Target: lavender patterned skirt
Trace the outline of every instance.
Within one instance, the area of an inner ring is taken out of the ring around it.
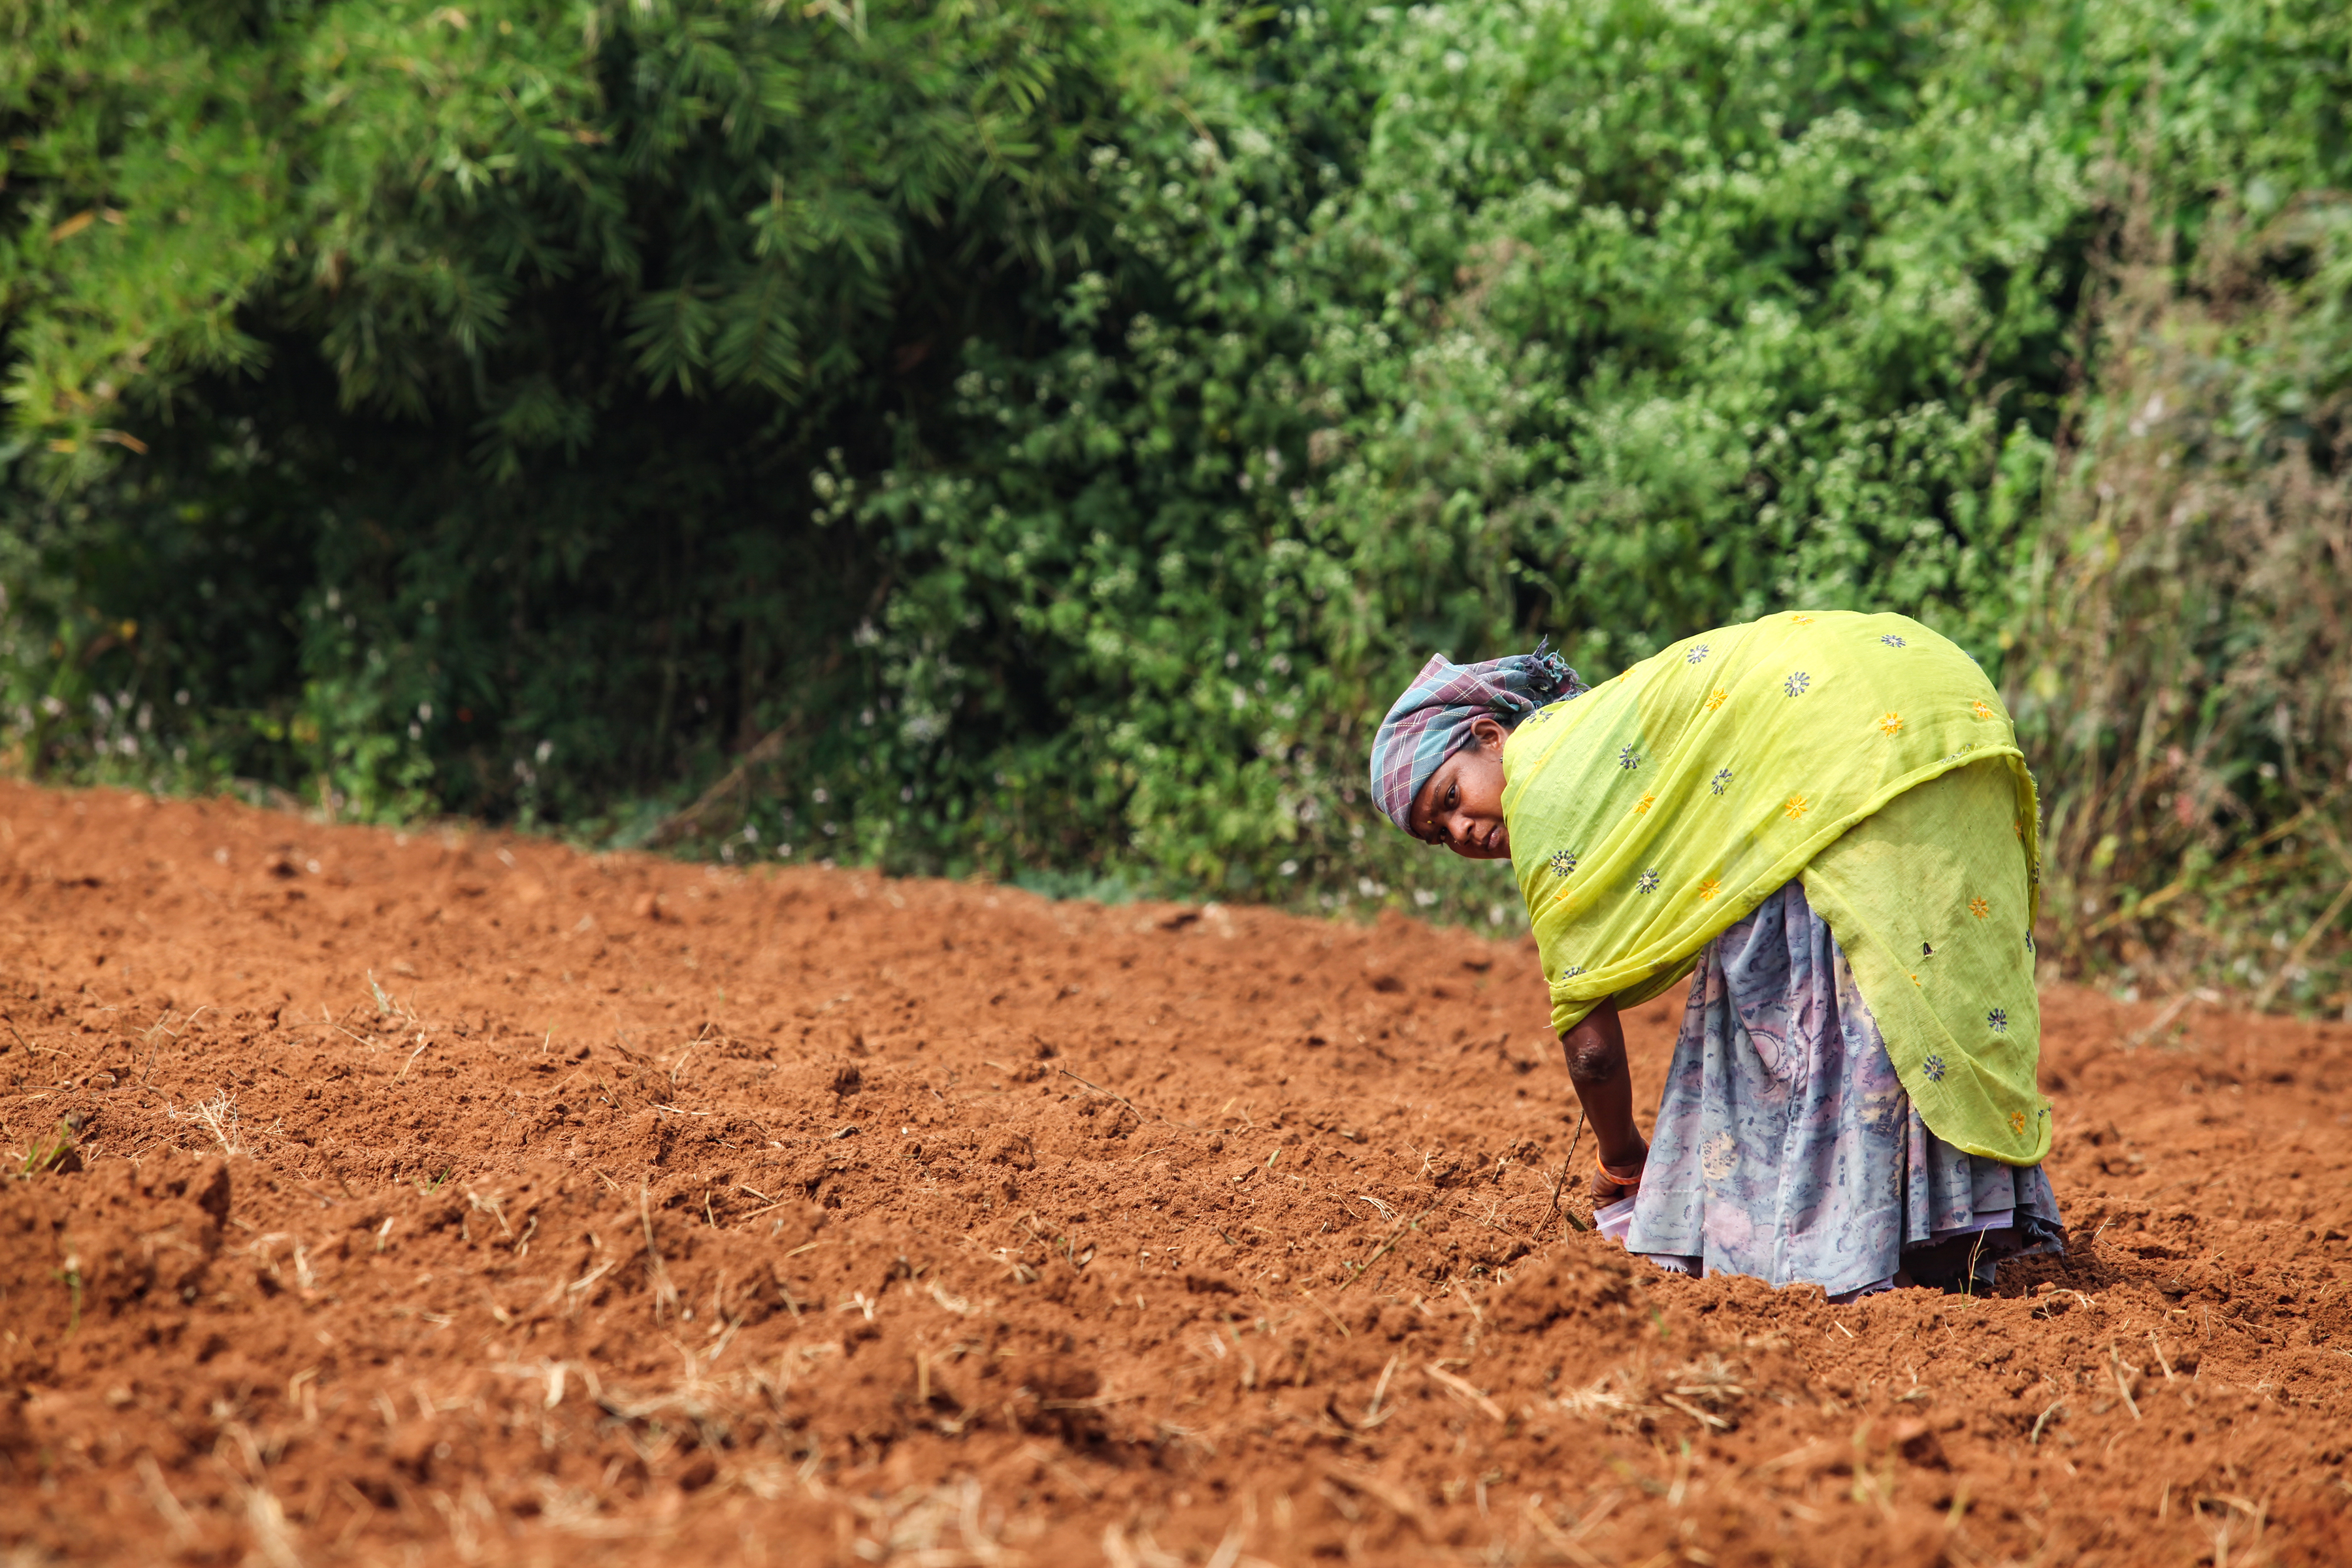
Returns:
[[[1750,1274],[1776,1286],[1810,1281],[1840,1297],[1888,1287],[1900,1268],[1920,1283],[1985,1291],[2001,1258],[2063,1251],[2063,1223],[2052,1186],[2040,1166],[2020,1168],[1964,1152],[1932,1134],[1918,1118],[1890,1062],[1884,1038],[1827,924],[1811,910],[1800,882],[1792,879],[1708,945],[1696,970],[1654,1128],[1643,1184],[1632,1201],[1605,1207],[1595,1219],[1633,1250],[1679,1272]]]

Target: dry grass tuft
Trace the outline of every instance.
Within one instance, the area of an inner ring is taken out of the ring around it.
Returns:
[[[192,1105],[185,1113],[167,1108],[166,1114],[173,1121],[199,1126],[205,1129],[220,1146],[225,1155],[235,1156],[244,1152],[240,1141],[240,1116],[235,1100],[223,1089],[208,1100]]]
[[[870,1561],[889,1562],[904,1559],[945,1568],[963,1564],[992,1565],[1018,1560],[1016,1554],[1001,1542],[1003,1521],[999,1510],[983,1510],[982,1488],[976,1479],[968,1479],[928,1488],[909,1488],[891,1497],[880,1499],[855,1498],[848,1500],[866,1521],[867,1539],[857,1544],[858,1556]]]
[[[1614,1368],[1585,1386],[1556,1395],[1551,1403],[1563,1413],[1580,1419],[1608,1422],[1638,1415],[1647,1405],[1635,1377],[1627,1368]]]
[[[273,1568],[301,1568],[301,1560],[295,1548],[289,1526],[280,1501],[265,1485],[256,1484],[245,1489],[245,1519],[257,1554]]]

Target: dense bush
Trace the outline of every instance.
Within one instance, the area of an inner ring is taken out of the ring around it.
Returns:
[[[2071,956],[2079,963],[2112,962],[2125,984],[2176,990],[2198,981],[2341,1010],[2352,1002],[2352,953],[2327,937],[2352,898],[2347,795],[2352,793],[2352,490],[2343,474],[2352,336],[2352,206],[2334,196],[2301,200],[2260,226],[2225,211],[2210,226],[2192,268],[2169,266],[2163,236],[2137,211],[2089,310],[2107,347],[2099,387],[2067,436],[2014,700],[2046,779],[2047,851]]]
[[[1087,251],[1086,154],[1115,118],[1118,35],[1097,12],[1052,8],[593,7],[494,1],[488,5],[60,5],[19,12],[7,186],[9,354],[16,417],[9,565],[21,743],[37,767],[101,755],[151,768],[149,711],[168,716],[178,766],[254,776],[363,815],[446,809],[572,819],[665,785],[795,708],[829,705],[850,626],[892,569],[847,531],[817,526],[807,479],[831,446],[867,468],[892,460],[891,422],[974,331],[1009,331]]]
[[[1502,884],[1377,831],[1357,783],[1371,722],[1427,651],[1478,657],[1551,636],[1596,678],[1696,627],[1791,603],[1902,607],[1950,632],[2017,687],[2055,784],[2070,788],[2132,700],[2065,605],[2092,594],[2081,497],[2148,476],[2105,431],[2147,316],[2117,314],[2120,214],[2151,212],[2189,257],[2214,227],[2266,233],[2346,178],[2347,21],[2322,5],[1812,5],[1510,0],[1474,6],[965,4],[30,4],[3,21],[0,310],[13,405],[0,562],[0,723],[25,769],[190,786],[240,777],[362,816],[453,811],[553,823],[600,839],[684,838],[737,858],[815,855],[1045,880],[1484,914]],[[2126,824],[2111,790],[2070,813],[2053,842],[2103,879],[2104,912],[2169,879],[2181,842]],[[2326,317],[2342,287],[2313,243],[2238,245],[2252,292]],[[2333,396],[2333,338],[2240,331],[2251,381]],[[2197,796],[2186,837],[2224,857],[2302,800],[2238,788]],[[2335,444],[2239,433],[2221,468],[2239,478],[2296,463],[2327,493]],[[2198,732],[2215,778],[2271,760],[2252,720]],[[2239,647],[2262,600],[2217,587],[2216,649]],[[2245,679],[2210,651],[2182,665],[2180,701]]]

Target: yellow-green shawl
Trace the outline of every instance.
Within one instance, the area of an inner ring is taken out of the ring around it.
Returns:
[[[1564,1033],[1607,996],[1629,1005],[1661,994],[1692,968],[1706,943],[1794,877],[1837,938],[1884,1035],[1897,1074],[1930,1131],[1965,1151],[2017,1164],[2038,1163],[2050,1145],[2049,1107],[2035,1087],[2039,1026],[2031,930],[2039,901],[2035,790],[1999,696],[1976,663],[1948,641],[1903,616],[1821,612],[1779,615],[1684,640],[1584,695],[1540,709],[1516,730],[1505,750],[1505,809],[1515,866],[1550,985],[1554,1026]]]

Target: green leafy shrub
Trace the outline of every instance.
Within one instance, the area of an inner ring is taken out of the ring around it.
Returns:
[[[836,442],[866,466],[888,460],[890,417],[979,326],[1018,330],[1024,300],[1086,247],[1082,147],[1113,99],[1108,78],[1127,38],[1099,10],[1021,5],[789,9],[739,4],[217,6],[205,13],[120,0],[19,9],[0,103],[14,130],[1,198],[13,426],[1,658],[26,764],[100,776],[243,774],[363,815],[436,808],[578,822],[694,772],[792,706],[835,695],[817,679],[888,567],[811,520],[806,472]],[[91,701],[185,718],[164,750],[123,751]]]
[[[919,862],[1143,863],[1165,884],[1276,898],[1302,883],[1328,903],[1404,897],[1483,913],[1496,895],[1493,873],[1441,863],[1367,827],[1359,785],[1370,723],[1429,650],[1481,658],[1552,632],[1587,669],[1603,675],[1692,628],[1786,603],[1898,603],[1981,643],[2000,623],[2039,491],[2055,407],[2068,237],[2083,213],[2071,157],[2032,115],[1992,148],[1968,126],[2032,89],[1888,25],[1853,32],[1762,7],[1691,15],[1649,7],[1526,5],[1292,24],[1257,56],[1284,92],[1201,97],[1191,120],[1139,123],[1093,158],[1118,243],[1059,296],[1060,342],[1043,357],[973,343],[940,437],[843,501],[910,576],[872,624],[876,704],[845,717],[816,774],[861,853]],[[963,769],[973,816],[912,820],[889,796],[942,766]]]
[[[2352,952],[2334,927],[2352,891],[2352,491],[2336,467],[2352,432],[2352,205],[2334,197],[2300,202],[2257,229],[2219,214],[2181,280],[2143,196],[2094,317],[2104,343],[2100,375],[2054,496],[2042,590],[2018,694],[2019,720],[2051,782],[2047,791],[2049,885],[2073,962],[2116,967],[2124,983],[2166,989],[2218,984],[2337,1011],[2352,1002]]]

